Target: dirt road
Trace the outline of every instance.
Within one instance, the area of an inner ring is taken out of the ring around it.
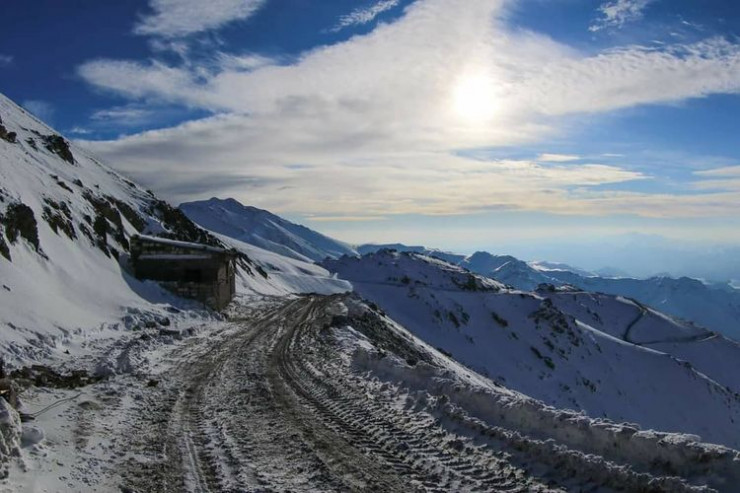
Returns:
[[[424,404],[388,391],[390,384],[354,366],[349,352],[343,349],[337,327],[342,326],[383,358],[390,352],[413,368],[421,361],[432,368],[435,363],[418,346],[387,329],[377,316],[348,321],[341,311],[342,297],[305,296],[300,298],[275,300],[252,307],[241,307],[226,330],[195,337],[172,350],[157,383],[130,413],[135,417],[125,444],[132,452],[122,464],[122,489],[126,492],[256,492],[377,491],[381,492],[516,491],[620,491],[694,491],[681,480],[638,472],[522,433],[518,430],[493,427],[467,416],[465,410],[447,405],[445,395],[426,395]]]

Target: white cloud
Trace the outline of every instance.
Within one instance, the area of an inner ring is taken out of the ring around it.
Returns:
[[[368,7],[358,8],[346,15],[341,16],[337,24],[332,30],[334,31],[338,31],[351,26],[366,24],[374,20],[379,15],[384,12],[392,9],[400,3],[400,0],[381,0]]]
[[[473,160],[457,157],[455,150],[529,143],[563,132],[559,116],[602,112],[644,104],[654,104],[740,91],[740,46],[715,37],[695,44],[654,48],[630,46],[587,55],[537,33],[508,29],[503,20],[505,1],[467,0],[463,10],[455,1],[419,0],[408,7],[400,19],[338,44],[313,49],[289,64],[243,58],[216,53],[208,66],[96,59],[82,66],[78,72],[89,83],[137,101],[154,100],[217,112],[218,116],[110,142],[88,143],[97,153],[151,187],[177,201],[225,194],[281,212],[300,212],[322,216],[385,216],[401,213],[439,214],[501,207],[576,213],[633,210],[630,205],[648,201],[641,195],[623,196],[624,204],[603,194],[597,207],[583,206],[601,197],[571,189],[644,178],[640,173],[606,165],[566,163],[562,156],[535,163]],[[682,212],[685,198],[664,199]],[[311,168],[293,167],[298,162]]]
[[[648,5],[656,0],[615,0],[603,3],[598,9],[600,16],[589,28],[590,31],[595,32],[607,28],[621,28],[626,24],[641,19],[644,11]]]
[[[15,58],[9,55],[0,54],[0,67],[6,66],[10,65],[13,61],[14,59]]]
[[[106,109],[98,110],[93,113],[90,118],[95,122],[108,125],[129,126],[135,126],[147,123],[151,120],[156,117],[156,113],[152,110],[135,105],[129,105],[125,106],[118,106]]]
[[[44,122],[48,124],[52,121],[55,111],[54,106],[49,102],[38,100],[26,100],[22,102],[22,106],[31,113]]]
[[[233,21],[246,19],[255,13],[263,4],[265,0],[150,0],[149,5],[153,13],[143,17],[134,29],[135,34],[158,36],[166,38],[180,37],[221,27]]]
[[[564,162],[575,161],[581,159],[580,156],[576,155],[559,154],[543,153],[538,156],[536,160],[542,162]]]
[[[735,165],[731,166],[727,166],[723,167],[704,170],[695,171],[694,174],[703,177],[713,177],[740,178],[740,165]]]
[[[92,133],[92,131],[83,127],[77,126],[75,126],[66,131],[70,134],[81,135],[88,135]]]

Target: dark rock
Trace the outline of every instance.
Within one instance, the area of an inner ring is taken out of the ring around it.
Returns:
[[[62,202],[58,203],[48,198],[44,198],[45,205],[44,208],[43,219],[47,222],[53,231],[58,235],[60,230],[71,239],[76,239],[77,235],[73,224],[71,211],[66,202]]]
[[[66,140],[59,135],[42,136],[46,149],[57,155],[70,164],[74,164],[74,157],[70,149],[69,144]]]
[[[28,206],[22,203],[14,203],[9,206],[4,217],[5,221],[5,233],[9,242],[14,245],[20,236],[33,245],[37,252],[39,249],[39,239],[38,235],[37,222],[32,209]]]
[[[0,118],[0,139],[2,139],[10,143],[17,143],[17,138],[16,140],[17,134],[14,132],[9,132],[3,124],[2,126],[2,121]]]
[[[2,236],[0,236],[0,254],[8,260],[11,261],[12,259],[10,253],[9,247]],[[2,220],[0,217],[0,222],[2,222]]]
[[[14,370],[9,377],[22,386],[31,386],[70,389],[79,388],[99,381],[103,378],[88,375],[87,371],[81,370],[75,370],[66,375],[61,374],[49,367],[44,365],[34,365],[16,370]]]

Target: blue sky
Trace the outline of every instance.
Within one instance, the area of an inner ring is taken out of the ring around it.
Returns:
[[[731,0],[471,0],[375,0],[363,1],[253,0],[28,1],[6,0],[0,22],[0,90],[138,181],[174,202],[219,196],[266,208],[348,241],[405,241],[461,250],[516,248],[521,245],[631,234],[657,234],[687,244],[736,244],[740,238],[740,140],[736,139],[740,109],[740,14]]]

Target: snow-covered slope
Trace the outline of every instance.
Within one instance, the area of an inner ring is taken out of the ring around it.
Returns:
[[[683,277],[676,279],[668,277],[657,277],[646,279],[590,277],[580,276],[563,271],[554,271],[548,273],[555,283],[568,283],[590,291],[595,291],[630,297],[661,311],[686,320],[690,320],[714,331],[719,332],[740,341],[740,290],[728,287],[717,287],[705,284],[699,280]]]
[[[209,200],[185,203],[180,205],[180,209],[192,220],[204,228],[219,234],[289,257],[305,261],[319,261],[325,258],[335,258],[344,255],[357,255],[356,251],[346,244],[330,238],[303,226],[292,223],[267,211],[244,205],[233,199],[223,199],[213,198]]]
[[[441,259],[453,264],[458,264],[467,258],[463,255],[437,249],[429,248],[422,246],[411,246],[398,243],[392,244],[364,244],[357,247],[357,250],[360,255],[375,253],[381,250],[394,250],[400,252],[408,252],[419,253],[427,256]]]
[[[223,235],[214,233],[223,243],[247,255],[253,263],[259,276],[241,274],[240,278],[241,290],[245,292],[271,296],[314,293],[321,294],[333,294],[353,291],[350,282],[339,279],[324,268],[314,263],[283,256],[278,254]]]
[[[635,422],[646,428],[695,434],[707,441],[740,448],[740,430],[736,425],[740,415],[740,348],[735,343],[653,311],[624,298],[571,291],[566,289],[528,293],[508,289],[493,281],[473,275],[463,269],[423,255],[382,251],[359,259],[349,258],[325,261],[323,265],[351,282],[358,293],[379,306],[417,336],[475,370],[506,386],[554,406],[584,411],[593,418],[606,417],[618,421]]]
[[[528,263],[510,256],[493,255],[487,252],[477,252],[457,264],[477,273],[492,278],[519,289],[528,291],[536,289],[540,284],[552,284],[556,286],[572,285],[588,291],[599,292],[633,298],[662,312],[697,323],[709,329],[740,341],[740,291],[729,286],[708,285],[698,280],[685,277],[676,279],[668,277],[656,277],[645,279],[602,277],[564,265],[545,262],[534,262]]]
[[[138,281],[123,270],[121,265],[127,254],[130,236],[138,232],[163,235],[178,239],[218,244],[218,240],[194,224],[179,211],[104,165],[5,97],[0,95],[0,256],[0,349],[12,365],[14,358],[41,357],[63,352],[97,335],[141,323],[142,319],[189,317],[193,312],[181,310],[195,306],[167,293],[154,283]]]

